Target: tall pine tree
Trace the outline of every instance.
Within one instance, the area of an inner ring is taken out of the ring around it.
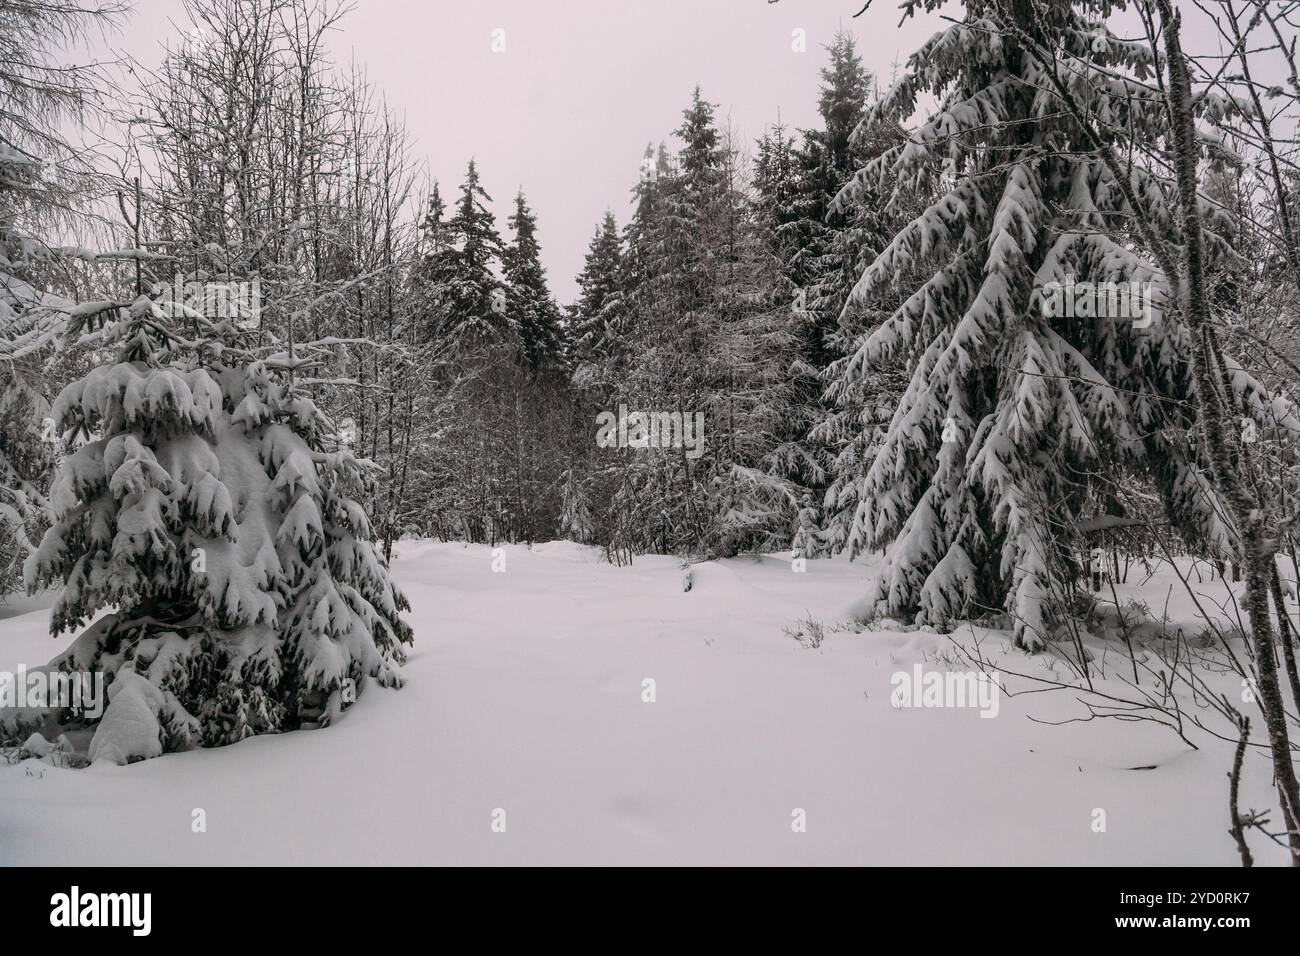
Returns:
[[[586,362],[606,354],[620,325],[619,312],[623,297],[621,287],[622,245],[613,212],[607,211],[595,232],[586,255],[583,269],[577,279],[580,292],[575,312],[572,339],[575,362]]]
[[[531,368],[555,367],[561,360],[564,352],[560,311],[547,288],[545,271],[540,260],[536,219],[521,190],[516,196],[514,213],[508,218],[508,225],[515,233],[515,240],[503,253],[504,276],[512,325],[518,330],[523,357]]]
[[[446,223],[447,245],[437,255],[442,258],[435,267],[440,296],[442,325],[438,334],[462,347],[501,342],[518,343],[519,323],[509,313],[506,290],[494,271],[501,263],[504,247],[495,225],[495,217],[485,204],[492,200],[481,185],[476,163],[470,160],[453,216]]]
[[[1103,21],[1113,5],[1104,0],[1051,4],[972,0],[962,21],[947,25],[909,59],[905,73],[872,112],[869,122],[897,124],[913,114],[923,94],[939,104],[905,142],[867,163],[836,201],[841,210],[864,189],[890,189],[892,208],[937,189],[940,197],[906,224],[864,272],[846,305],[864,308],[897,287],[908,296],[839,369],[839,386],[852,389],[902,356],[911,378],[864,480],[849,543],[852,552],[889,547],[869,594],[880,611],[937,624],[989,610],[1005,610],[1013,619],[1017,644],[1034,649],[1051,637],[1066,611],[1059,598],[1071,570],[1078,519],[1116,506],[1112,483],[1096,480],[1112,468],[1144,475],[1164,498],[1170,519],[1194,542],[1231,551],[1233,535],[1206,480],[1204,463],[1189,444],[1191,382],[1187,329],[1175,312],[1144,325],[1115,310],[1087,310],[1068,316],[1052,304],[1054,282],[1154,283],[1157,297],[1164,278],[1135,251],[1130,224],[1139,219],[1167,240],[1175,235],[1161,169],[1138,162],[1119,183],[1099,154],[1099,146],[1127,155],[1127,137],[1156,143],[1169,132],[1162,98],[1140,80],[1154,68],[1149,47],[1112,35]],[[1088,133],[1052,92],[1058,79],[1100,122]],[[1233,390],[1255,409],[1260,390],[1238,369]],[[937,8],[938,0],[905,2],[908,13]],[[1031,54],[1023,38],[1033,33],[1047,44]],[[1210,242],[1215,254],[1229,254],[1223,242]],[[1064,63],[1054,79],[1046,63]],[[1206,222],[1221,218],[1206,204]]]

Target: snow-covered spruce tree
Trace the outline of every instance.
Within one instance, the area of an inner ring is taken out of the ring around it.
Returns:
[[[1044,308],[1044,288],[1064,282],[1162,283],[1155,269],[1132,251],[1126,230],[1136,216],[1162,237],[1175,236],[1164,183],[1148,166],[1135,162],[1126,184],[1117,183],[1098,154],[1100,144],[1123,153],[1127,138],[1154,144],[1167,133],[1167,117],[1156,90],[1141,81],[1152,69],[1149,49],[1111,34],[1103,21],[1115,5],[1107,1],[1044,4],[971,0],[962,21],[946,26],[910,57],[904,74],[866,121],[900,123],[914,112],[920,94],[934,95],[939,106],[907,140],[866,165],[836,199],[844,207],[856,191],[892,181],[891,204],[941,186],[941,197],[902,229],[864,272],[845,308],[864,306],[919,268],[925,278],[885,323],[864,338],[841,370],[840,387],[850,388],[896,357],[905,355],[911,375],[882,446],[865,477],[849,543],[852,553],[889,546],[870,595],[880,611],[936,624],[989,609],[1003,609],[1014,618],[1016,643],[1036,649],[1051,635],[1062,611],[1053,598],[1070,572],[1070,533],[1075,520],[1108,493],[1093,477],[1107,467],[1145,472],[1162,494],[1171,519],[1192,539],[1208,547],[1232,549],[1231,533],[1187,438],[1191,389],[1187,329],[1174,315],[1156,319],[1149,327],[1112,314],[1065,317]],[[1063,109],[1041,58],[1028,53],[1021,39],[1028,28],[1051,41],[1062,81],[1096,121],[1098,143]],[[935,9],[939,0],[907,0],[906,13]]]
[[[803,339],[804,361],[811,370],[823,369],[832,357],[828,338],[834,331],[845,302],[861,269],[855,269],[861,256],[862,241],[844,241],[852,211],[834,205],[835,196],[872,152],[873,130],[859,128],[866,113],[873,77],[863,66],[851,35],[841,30],[827,47],[829,62],[822,70],[818,106],[822,127],[805,131],[796,159],[800,170],[798,204],[799,218],[783,227],[785,232],[797,234],[793,257],[787,269],[802,293],[799,313],[804,320]]]
[[[35,528],[44,508],[43,490],[55,457],[44,421],[48,414],[48,401],[40,390],[40,355],[56,339],[61,326],[57,309],[51,309],[50,296],[22,277],[30,255],[40,255],[46,247],[27,235],[19,222],[20,210],[42,195],[42,163],[34,156],[0,140],[0,596],[13,589],[21,579],[21,564],[29,546],[29,532]]]
[[[636,190],[637,208],[628,226],[624,271],[626,314],[602,378],[607,408],[645,409],[693,416],[707,407],[707,367],[712,360],[707,341],[709,288],[702,234],[707,205],[716,199],[721,178],[721,151],[712,106],[696,88],[676,134],[685,145],[674,161],[661,144],[656,157],[648,147]],[[609,507],[618,510],[635,501],[640,521],[623,518],[602,523],[619,529],[620,549],[666,553],[702,552],[711,509],[705,502],[713,472],[711,458],[691,459],[684,449],[628,448],[606,453],[620,475]]]
[[[868,376],[847,377],[842,373],[863,335],[877,328],[902,300],[897,291],[840,310],[837,326],[826,330],[823,349],[835,358],[821,371],[820,378],[826,387],[818,402],[809,406],[821,416],[810,429],[809,446],[830,459],[823,499],[822,540],[828,552],[837,553],[847,546],[865,477],[888,432],[889,423],[909,381],[904,354],[876,364]],[[915,192],[899,197],[886,209],[885,189],[864,189],[854,197],[830,240],[837,249],[834,281],[858,268],[864,270],[892,238],[891,230],[905,224],[929,205]],[[873,158],[902,139],[899,130],[864,126],[859,129],[868,140],[864,155]],[[833,281],[829,274],[821,279],[823,289]],[[837,293],[834,301],[846,302],[849,286],[840,299]],[[896,277],[896,286],[906,284],[902,277]]]
[[[673,174],[673,162],[665,144],[661,142],[657,148],[647,143],[641,163],[639,177],[633,189],[634,212],[623,231],[621,254],[617,265],[615,290],[604,298],[601,352],[584,367],[579,365],[575,372],[575,383],[603,406],[617,405],[617,395],[626,393],[626,375],[633,360],[633,340],[647,310],[646,291],[658,268],[660,227],[667,187]]]
[[[785,481],[775,476],[768,455],[787,416],[788,306],[771,297],[773,262],[738,149],[714,121],[714,109],[697,88],[676,132],[683,145],[673,164],[656,164],[640,186],[624,262],[626,325],[612,354],[618,375],[607,375],[610,406],[680,415],[689,426],[699,419],[707,433],[677,447],[630,449],[613,456],[626,478],[611,483],[611,508],[635,501],[637,511],[649,519],[639,528],[625,521],[600,522],[642,537],[623,540],[630,549],[685,554],[729,554],[741,549],[789,545],[798,498]]]
[[[716,552],[724,555],[747,549],[763,551],[788,547],[796,529],[801,488],[782,471],[789,447],[781,438],[802,429],[803,410],[790,374],[798,349],[797,337],[790,328],[789,300],[780,295],[786,284],[778,262],[769,253],[768,236],[743,163],[729,138],[723,138],[722,186],[703,235],[712,261],[710,313],[711,395],[707,413],[715,425],[718,503],[713,534]]]
[[[827,528],[817,538],[829,551],[842,548],[856,500],[853,493],[871,442],[867,426],[874,410],[893,405],[878,376],[850,396],[839,389],[824,395],[828,366],[841,357],[844,340],[880,317],[846,313],[842,307],[862,270],[884,245],[890,221],[882,212],[883,201],[872,195],[863,196],[849,209],[832,205],[840,189],[863,163],[892,144],[886,130],[862,124],[873,79],[863,66],[852,37],[841,30],[828,46],[818,103],[821,125],[802,132],[802,142],[792,142],[777,128],[760,142],[755,181],[771,235],[773,253],[782,265],[790,330],[796,343],[788,373],[792,389],[792,411],[772,458],[773,476],[794,483],[824,499]]]
[[[810,495],[805,493],[801,500],[797,518],[797,527],[791,543],[792,558],[797,559],[805,559],[820,556],[828,550],[825,541],[825,535],[821,528],[817,512]]]
[[[622,244],[613,213],[607,210],[591,241],[582,270],[577,279],[580,291],[572,331],[572,359],[578,364],[594,360],[606,353],[610,331],[618,326],[617,314],[622,300],[620,271],[622,255]]]
[[[567,438],[571,451],[561,496],[560,534],[585,543],[608,542],[613,533],[611,520],[619,469],[616,463],[606,460],[599,466],[590,424],[602,412],[617,404],[613,397],[620,379],[618,367],[623,357],[618,335],[623,329],[624,282],[622,241],[612,212],[606,211],[590,242],[583,269],[578,276],[579,298],[569,309],[566,361],[572,372],[568,390],[572,403],[572,427]]]
[[[664,207],[666,188],[673,173],[673,161],[665,143],[661,142],[657,149],[648,143],[643,154],[638,181],[632,189],[635,209],[624,231],[624,254],[621,274],[624,297],[631,298],[652,275],[652,264],[656,258],[656,237]]]
[[[418,257],[411,270],[409,293],[417,304],[418,316],[415,326],[418,341],[429,343],[435,340],[445,321],[445,281],[450,275],[450,259],[446,254],[450,244],[445,203],[441,196],[438,180],[433,180],[427,201],[425,213],[418,226]]]
[[[547,286],[545,270],[541,263],[536,216],[528,206],[521,190],[516,196],[514,213],[508,218],[508,225],[515,233],[515,239],[502,253],[503,273],[508,293],[508,307],[520,338],[523,357],[531,369],[554,368],[562,359],[564,348],[560,311]]]
[[[441,258],[431,266],[440,285],[442,325],[438,332],[440,336],[470,348],[489,342],[519,342],[518,323],[509,314],[506,291],[493,270],[501,260],[505,248],[495,226],[495,218],[486,205],[491,199],[480,184],[476,163],[471,159],[453,216],[446,222],[447,245],[435,255]]]
[[[823,227],[808,216],[808,184],[801,170],[795,141],[780,125],[769,128],[759,142],[754,167],[755,212],[771,258],[779,266],[767,290],[772,303],[782,308],[793,344],[787,375],[793,391],[793,414],[782,426],[770,458],[773,477],[794,482],[805,488],[825,484],[827,462],[809,447],[808,437],[818,418],[815,408],[820,398],[820,365],[810,354],[810,343],[815,336],[807,291],[799,283],[805,281],[803,261],[811,229]]]
[[[789,235],[788,227],[802,219],[800,200],[801,181],[796,162],[796,143],[783,125],[775,124],[766,129],[757,144],[758,149],[754,161],[753,186],[757,197],[756,202],[772,255],[785,266],[794,258],[799,246],[798,237]]]
[[[99,367],[65,389],[53,405],[58,427],[83,444],[64,462],[51,492],[55,521],[26,565],[28,584],[56,583],[63,587],[50,615],[52,633],[71,628],[112,607],[52,663],[63,670],[107,672],[134,674],[156,689],[113,694],[102,720],[109,737],[122,707],[154,720],[161,748],[229,744],[248,736],[294,728],[306,719],[328,724],[368,678],[396,687],[411,629],[398,615],[408,604],[391,580],[363,509],[355,501],[366,465],[333,438],[333,428],[288,372],[290,357],[280,353],[256,359],[233,324],[186,317],[205,333],[200,340],[183,339],[160,306],[141,296],[117,328],[123,348],[118,363]],[[92,750],[121,759],[150,754],[98,735]]]

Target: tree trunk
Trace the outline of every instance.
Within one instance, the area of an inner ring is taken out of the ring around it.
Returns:
[[[1199,153],[1193,116],[1190,74],[1180,43],[1181,17],[1172,10],[1169,0],[1156,0],[1163,27],[1169,74],[1168,96],[1173,124],[1176,170],[1183,239],[1183,280],[1179,295],[1194,344],[1193,362],[1199,408],[1204,422],[1216,490],[1223,494],[1235,519],[1246,580],[1245,603],[1250,620],[1258,685],[1257,699],[1266,725],[1275,776],[1285,818],[1294,820],[1300,807],[1300,787],[1292,764],[1286,716],[1278,677],[1276,653],[1270,610],[1270,579],[1276,569],[1265,526],[1265,512],[1247,488],[1240,469],[1234,467],[1234,451],[1227,446],[1225,409],[1213,370],[1221,361],[1211,332],[1203,266],[1201,226],[1197,204],[1197,161]],[[1300,865],[1300,833],[1289,826],[1288,839],[1293,865]]]

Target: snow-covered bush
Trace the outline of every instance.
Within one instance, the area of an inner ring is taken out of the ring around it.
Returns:
[[[157,305],[142,296],[112,334],[123,341],[120,362],[95,368],[60,394],[52,414],[76,449],[63,464],[50,494],[55,521],[25,565],[29,588],[51,581],[63,585],[50,620],[55,634],[104,612],[54,664],[64,669],[102,671],[135,687],[129,694],[113,685],[96,748],[114,759],[154,755],[133,736],[126,744],[112,727],[127,721],[135,734],[150,713],[159,725],[159,746],[217,745],[298,726],[303,714],[331,716],[369,676],[388,686],[400,686],[399,666],[413,633],[398,615],[408,605],[391,580],[358,497],[367,467],[332,437],[332,427],[288,371],[295,363],[282,353],[258,357],[229,322],[212,325],[198,319],[204,338],[181,339]]]

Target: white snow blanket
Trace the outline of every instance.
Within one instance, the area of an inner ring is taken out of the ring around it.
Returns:
[[[781,556],[695,564],[691,592],[682,592],[680,560],[650,556],[618,569],[587,548],[565,543],[505,548],[503,564],[484,546],[403,541],[393,570],[412,600],[416,641],[401,691],[373,687],[329,729],[254,738],[226,748],[172,754],[123,766],[103,758],[85,771],[34,761],[0,767],[0,861],[37,864],[922,864],[1238,864],[1227,828],[1227,780],[1232,746],[1200,735],[1196,752],[1157,726],[1106,721],[1045,725],[1083,715],[1073,692],[1003,696],[992,720],[975,708],[893,707],[895,675],[959,667],[951,641],[978,638],[1008,671],[1066,674],[1061,664],[1011,651],[1008,633],[961,628],[950,637],[891,625],[859,632],[832,628],[863,593],[871,564],[809,559],[802,574]],[[47,612],[29,603],[0,608],[0,669],[47,661],[68,642],[46,638]],[[121,732],[104,729],[97,756],[146,750],[156,701],[118,677],[110,711]],[[1136,568],[1120,599],[1140,596],[1158,617],[1165,609],[1195,634],[1195,610],[1166,568],[1142,587]],[[1273,806],[1267,757],[1251,755],[1243,783],[1242,810]],[[1202,568],[1202,605],[1230,609],[1227,587]],[[1127,653],[1118,639],[1103,647],[1108,674],[1128,671]],[[809,616],[827,627],[819,647],[790,637]],[[1259,864],[1282,864],[1286,853],[1260,839],[1251,841]],[[1239,680],[1228,674],[1222,690],[1240,696]]]

